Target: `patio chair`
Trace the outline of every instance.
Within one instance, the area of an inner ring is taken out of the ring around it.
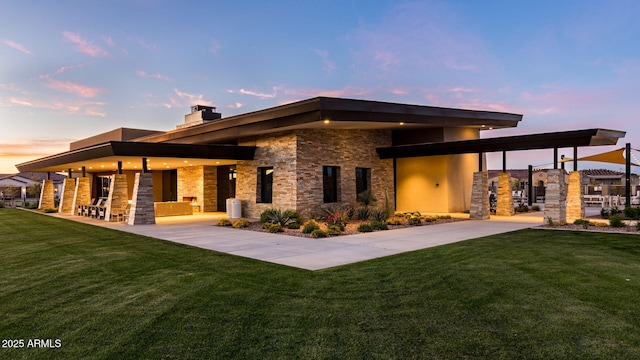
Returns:
[[[89,213],[90,217],[95,218],[99,217],[98,216],[98,209],[101,205],[103,201],[103,199],[99,199],[95,205],[93,205],[89,206]]]

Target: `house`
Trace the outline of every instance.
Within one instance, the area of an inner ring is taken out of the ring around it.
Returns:
[[[11,196],[13,198],[22,198],[24,195],[27,198],[37,198],[40,193],[32,193],[30,192],[38,190],[43,180],[47,178],[47,173],[29,172],[21,172],[23,173],[11,174],[0,174],[0,191],[5,195]],[[54,182],[54,191],[56,194],[60,193],[65,176],[54,173],[49,175]]]
[[[594,195],[625,195],[625,173],[623,172],[607,169],[586,169],[581,171],[582,175],[582,183],[585,194]],[[639,178],[637,174],[630,173],[631,194],[636,194],[639,183]]]
[[[597,141],[598,145],[614,143],[625,133],[613,130],[592,129],[569,132],[486,139],[480,139],[481,132],[517,126],[523,116],[517,114],[325,97],[317,97],[280,106],[224,118],[214,107],[195,105],[175,130],[161,131],[122,128],[71,143],[69,151],[17,165],[21,171],[65,172],[79,181],[70,183],[63,191],[76,202],[80,191],[84,200],[102,197],[109,203],[132,201],[132,208],[143,213],[173,211],[195,212],[226,211],[227,199],[232,198],[240,201],[243,216],[256,218],[266,208],[294,209],[307,214],[333,204],[354,203],[359,192],[370,189],[380,201],[399,211],[454,212],[470,209],[475,172],[485,168],[485,152],[566,146],[586,146]],[[87,181],[87,190],[78,190]]]

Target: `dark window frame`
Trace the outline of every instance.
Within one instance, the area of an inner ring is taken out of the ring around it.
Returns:
[[[266,167],[258,167],[257,186],[256,203],[273,203],[273,175],[274,171],[273,166],[268,166]]]
[[[340,166],[323,166],[322,169],[323,191],[323,203],[336,203],[340,201],[339,179],[340,175]]]

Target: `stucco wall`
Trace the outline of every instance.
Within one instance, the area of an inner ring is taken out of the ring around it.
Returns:
[[[397,211],[444,212],[458,212],[470,209],[473,178],[473,173],[478,170],[478,154],[461,154],[457,155],[429,156],[397,159],[396,169],[397,173]],[[444,129],[445,141],[475,139],[479,137],[478,131],[473,129]]]

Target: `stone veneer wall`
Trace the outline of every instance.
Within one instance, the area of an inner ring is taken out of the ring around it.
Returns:
[[[73,200],[72,211],[72,215],[77,215],[77,207],[83,205],[91,205],[91,183],[90,178],[86,177],[76,178],[76,186]]]
[[[177,201],[182,201],[183,197],[197,197],[197,202],[202,212],[207,212],[218,211],[217,206],[217,168],[214,166],[195,166],[191,167],[177,168]]]
[[[58,211],[60,213],[66,214],[73,215],[73,200],[76,186],[74,178],[65,178],[63,182],[62,194],[61,194],[59,206]]]
[[[555,222],[563,223],[566,222],[566,199],[565,176],[565,171],[558,169],[548,170],[546,194],[545,195],[545,210],[544,215],[545,219],[550,218]]]
[[[129,198],[128,187],[127,174],[114,174],[112,180],[110,183],[110,187],[109,194],[106,201],[105,207],[106,207],[104,220],[111,221],[111,215],[112,209],[123,209],[127,206]]]
[[[345,130],[323,129],[307,129],[294,132],[287,132],[255,140],[256,152],[253,161],[240,161],[237,165],[236,197],[242,200],[244,217],[258,217],[261,211],[268,208],[294,209],[306,214],[328,204],[323,203],[322,166],[339,166],[339,203],[356,203],[355,167],[371,169],[371,188],[378,200],[378,206],[384,206],[386,192],[391,209],[395,209],[394,194],[393,160],[389,159],[381,160],[375,150],[378,147],[391,146],[391,132],[384,130]],[[256,203],[258,167],[268,167],[272,165],[274,170],[273,187],[273,203],[269,204]]]
[[[567,193],[567,205],[566,214],[567,222],[572,223],[577,219],[583,219],[585,216],[585,209],[581,183],[581,173],[578,171],[574,171],[569,174],[569,183]]]
[[[512,216],[515,212],[514,207],[513,196],[511,188],[511,177],[509,173],[504,172],[499,174],[498,183],[497,200],[496,211],[496,215],[505,216]]]
[[[55,208],[53,180],[43,180],[43,183],[40,196],[39,203],[39,209],[46,209],[51,208],[51,209]]]
[[[154,198],[153,189],[153,175],[150,173],[136,173],[132,197],[132,202],[129,214],[128,223],[130,225],[155,224]]]
[[[488,190],[488,172],[484,171],[480,172],[474,172],[473,177],[472,194],[470,208],[470,219],[477,220],[485,220],[490,218],[490,204]]]
[[[243,217],[258,218],[262,211],[269,208],[298,209],[296,204],[297,184],[298,175],[296,173],[297,164],[296,153],[297,149],[296,136],[292,132],[276,134],[272,136],[255,140],[256,152],[252,161],[239,161],[236,166],[237,175],[236,182],[236,198],[241,200]],[[269,167],[273,167],[272,203],[257,203],[257,187],[258,167]]]

